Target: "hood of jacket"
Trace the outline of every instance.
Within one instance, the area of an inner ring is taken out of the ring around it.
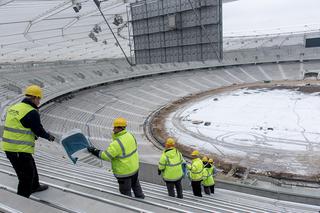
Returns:
[[[178,153],[176,148],[172,148],[165,150],[165,155],[170,159],[172,159],[176,157]]]

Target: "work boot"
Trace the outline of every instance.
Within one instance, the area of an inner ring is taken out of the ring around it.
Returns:
[[[32,193],[37,192],[43,191],[48,189],[48,185],[44,184],[40,184],[37,188],[32,190]]]
[[[141,196],[135,196],[135,198],[142,199],[146,198],[145,197],[144,195],[139,195]]]

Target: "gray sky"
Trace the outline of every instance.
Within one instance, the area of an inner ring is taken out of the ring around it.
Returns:
[[[304,25],[308,25],[313,29],[320,29],[320,0],[241,0],[224,4],[223,9],[224,32],[227,36],[231,32],[260,30],[264,29],[270,31],[270,29],[282,28],[291,31],[309,29],[308,27],[303,27]]]

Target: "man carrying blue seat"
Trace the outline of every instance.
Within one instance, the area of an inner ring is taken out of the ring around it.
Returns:
[[[119,185],[119,189],[120,193],[132,197],[131,190],[132,189],[136,198],[143,198],[145,197],[141,188],[138,177],[139,165],[139,157],[137,149],[137,143],[135,138],[132,133],[126,131],[127,121],[123,118],[116,118],[113,123],[113,127],[112,141],[106,150],[102,151],[97,149],[94,147],[88,147],[88,151],[102,160],[111,161],[112,167],[113,172],[118,181]]]

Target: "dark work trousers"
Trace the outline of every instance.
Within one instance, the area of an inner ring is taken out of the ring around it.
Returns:
[[[132,197],[131,190],[132,189],[134,193],[135,197],[140,198],[144,198],[144,195],[141,186],[139,182],[138,175],[138,171],[135,175],[123,178],[117,178],[119,185],[119,189],[120,193],[128,196]]]
[[[202,197],[201,186],[201,181],[191,181],[191,184],[194,196],[197,196]]]
[[[19,152],[9,152],[5,151],[7,157],[10,161],[18,177],[19,182],[18,185],[17,194],[28,198],[31,194],[33,190],[39,187],[39,179],[37,169],[32,154]]]
[[[205,194],[210,195],[210,186],[204,186],[204,190]]]
[[[214,194],[215,186],[216,185],[212,185],[211,187],[210,185],[210,190],[212,194]]]
[[[172,197],[175,197],[175,192],[174,187],[176,187],[177,195],[177,197],[182,199],[183,197],[183,192],[181,182],[181,178],[180,180],[174,181],[166,181],[167,191],[168,189],[168,195]]]

